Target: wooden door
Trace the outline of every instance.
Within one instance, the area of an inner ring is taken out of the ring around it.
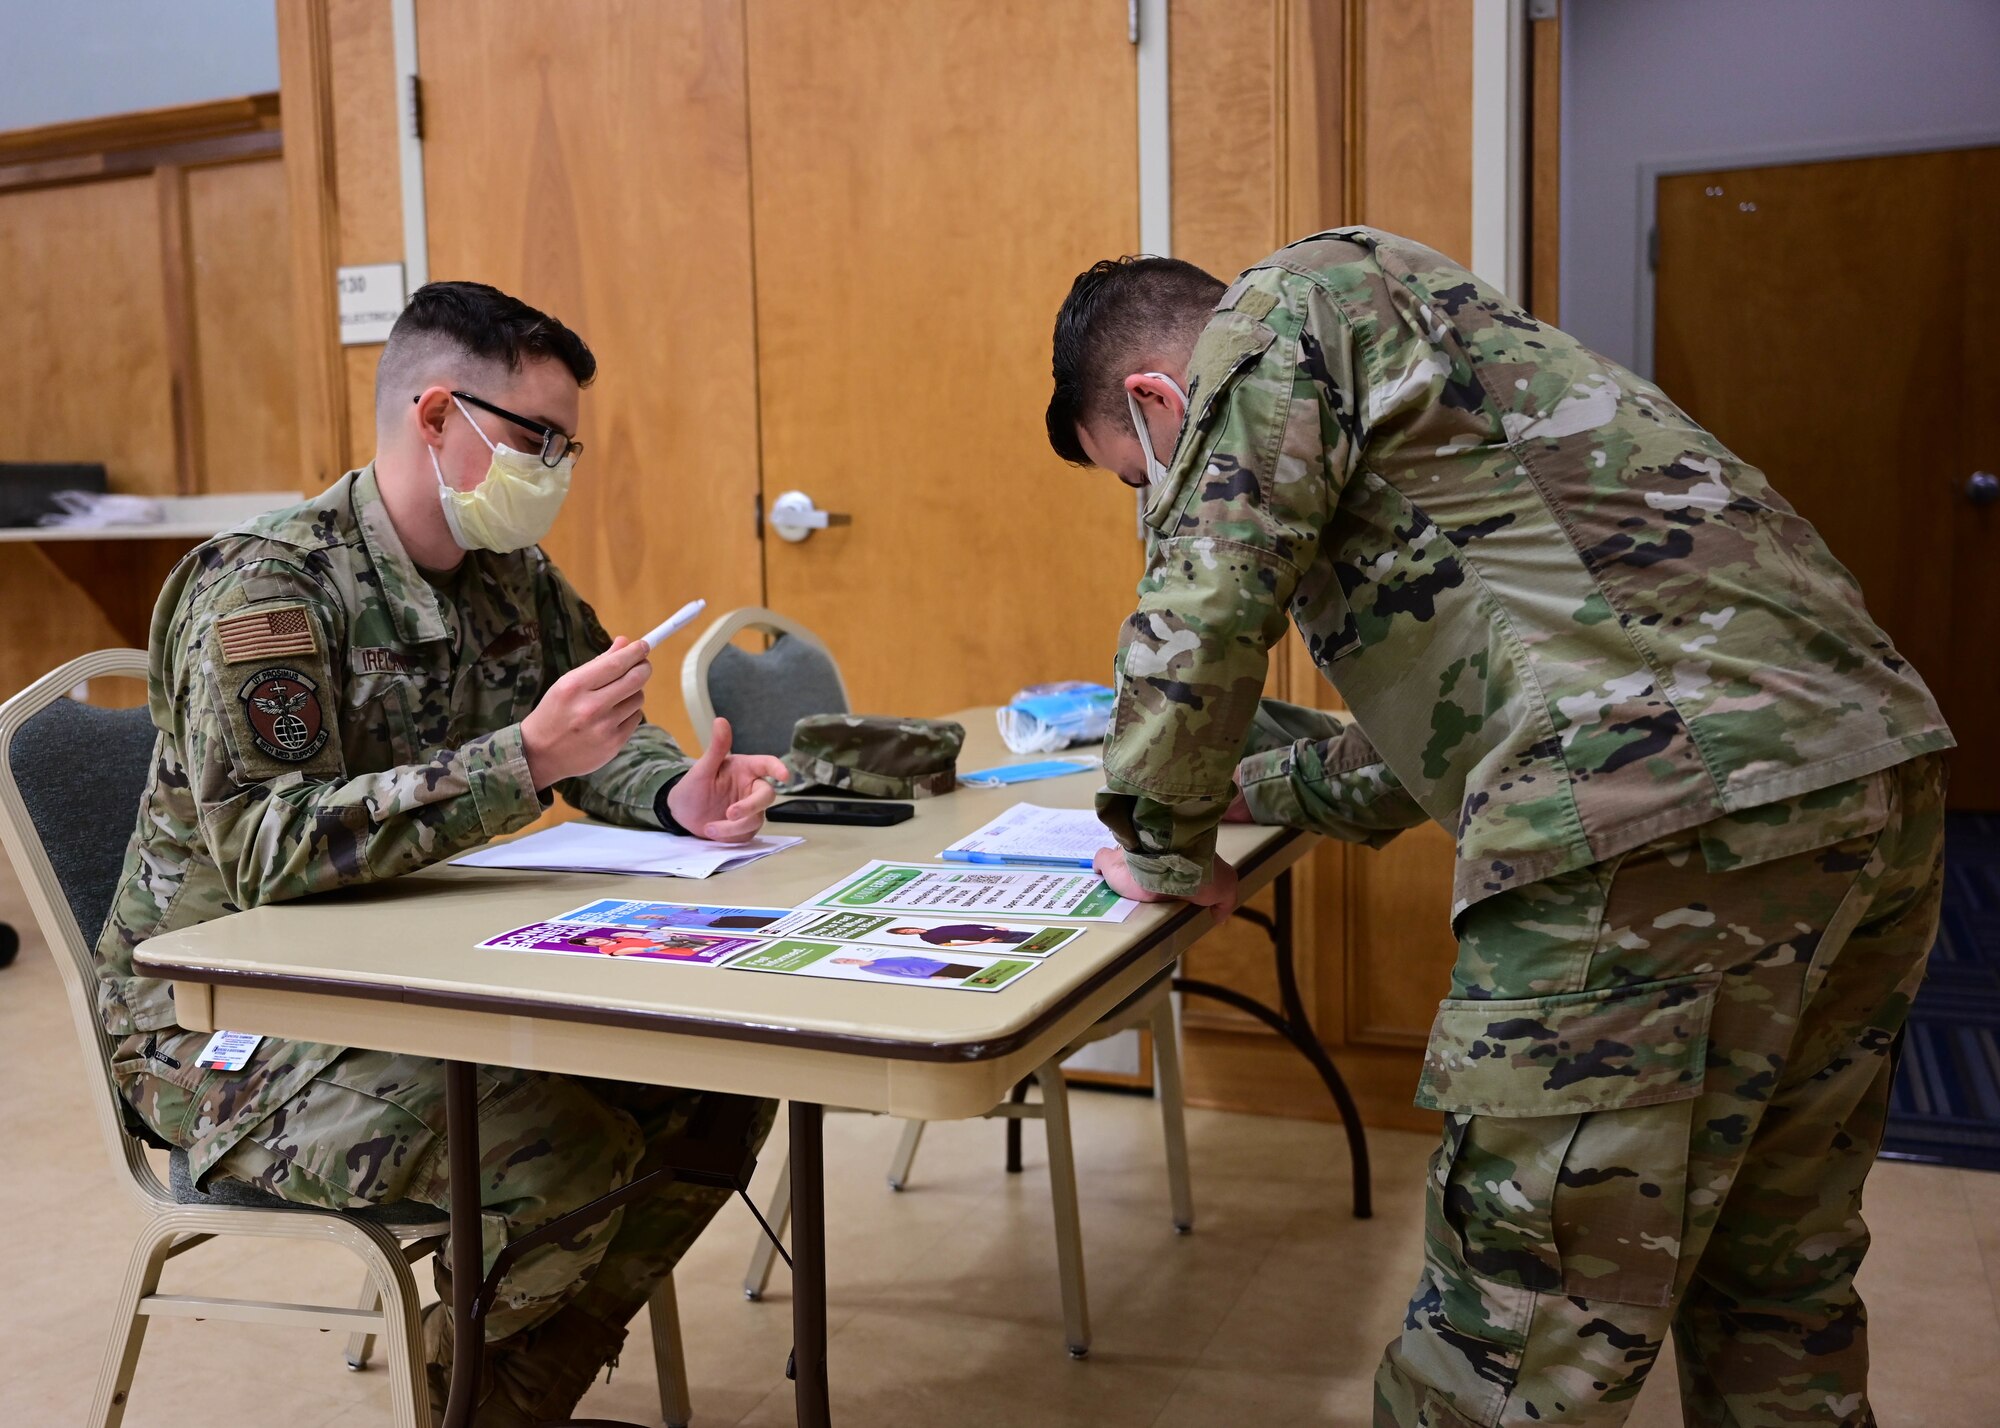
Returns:
[[[2000,505],[1974,506],[1966,490],[1973,471],[2000,473],[2000,435],[1991,418],[2000,373],[1991,334],[2000,309],[1987,274],[2000,196],[2000,148],[1679,174],[1659,180],[1655,363],[1660,386],[1739,455],[1765,470],[1778,490],[1815,524],[1865,590],[1871,612],[1927,679],[1960,741],[1952,772],[1952,802],[1959,807],[2000,808]]]
[[[857,705],[874,713],[929,714],[1006,698],[1026,682],[1063,678],[1108,680],[1120,620],[1130,611],[1141,561],[1132,494],[1103,473],[1070,469],[1051,454],[1043,431],[1053,318],[1073,276],[1092,261],[1137,247],[1136,69],[1123,6],[963,0],[844,0],[839,5],[750,0],[748,44],[762,452],[766,501],[794,488],[853,521],[794,545],[765,534],[768,603],[819,631],[837,654]]]
[[[426,0],[419,7],[431,276],[489,281],[562,318],[588,341],[601,365],[583,404],[582,436],[587,445],[565,510],[546,545],[614,632],[638,635],[697,595],[718,611],[762,602],[761,555],[757,538],[758,458],[742,0],[664,4],[579,0],[554,8]],[[670,643],[649,691],[648,715],[683,737],[687,732],[676,669],[691,633]]]

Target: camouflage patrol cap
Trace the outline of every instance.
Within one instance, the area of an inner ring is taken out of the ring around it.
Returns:
[[[797,722],[786,762],[801,781],[868,796],[895,798],[925,797],[950,791],[956,784],[955,765],[964,737],[963,725],[948,721],[836,714],[809,716]]]

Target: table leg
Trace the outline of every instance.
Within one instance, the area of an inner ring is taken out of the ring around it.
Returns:
[[[1239,909],[1238,915],[1264,929],[1272,940],[1283,1014],[1239,991],[1202,980],[1178,977],[1171,983],[1177,992],[1218,1001],[1251,1015],[1289,1042],[1314,1067],[1338,1108],[1348,1144],[1353,1185],[1353,1212],[1356,1218],[1372,1218],[1372,1179],[1365,1132],[1357,1107],[1336,1066],[1315,1033],[1298,988],[1293,935],[1291,870],[1286,870],[1274,883],[1275,917],[1268,917],[1251,909]]]
[[[1006,1173],[1019,1174],[1023,1170],[1022,1147],[1022,1121],[1019,1116],[1006,1117]],[[1015,1104],[1022,1104],[1026,1102],[1030,1081],[1025,1077],[1010,1091],[1010,1101]]]
[[[476,1065],[454,1061],[446,1063],[446,1125],[449,1183],[450,1245],[454,1350],[450,1388],[442,1428],[467,1428],[471,1421],[483,1357],[484,1341],[483,1317],[476,1311],[483,1279],[483,1229],[480,1205]]]
[[[800,1428],[830,1428],[830,1414],[827,1377],[827,1328],[822,1107],[793,1099],[789,1104],[793,1258],[795,1386],[796,1421]]]
[[[602,1222],[622,1206],[658,1192],[676,1179],[737,1192],[747,1191],[756,1160],[747,1145],[758,1102],[743,1096],[714,1096],[670,1147],[667,1163],[515,1239],[502,1249],[490,1271],[484,1266],[476,1065],[449,1060],[445,1065],[450,1260],[454,1349],[451,1380],[442,1428],[469,1428],[475,1411],[485,1346],[484,1319],[502,1280],[521,1257],[546,1244],[564,1242]],[[811,1144],[813,1237],[817,1292],[819,1417],[800,1421],[826,1425],[824,1378],[824,1252],[818,1107],[813,1107]],[[563,1419],[574,1428],[639,1428],[621,1420]]]

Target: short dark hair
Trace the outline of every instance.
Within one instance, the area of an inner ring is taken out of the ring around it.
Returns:
[[[1172,258],[1128,256],[1098,261],[1075,279],[1057,315],[1053,338],[1053,392],[1045,417],[1050,444],[1059,457],[1079,466],[1091,464],[1076,434],[1079,426],[1119,417],[1123,412],[1123,379],[1158,341],[1196,334],[1225,290],[1225,283],[1193,264]]]
[[[553,359],[561,362],[581,387],[590,384],[596,372],[596,359],[585,342],[561,321],[488,284],[465,281],[431,282],[417,289],[392,328],[378,365],[376,396],[378,413],[401,404],[441,373],[437,369],[467,362],[492,364],[516,373],[527,360]]]

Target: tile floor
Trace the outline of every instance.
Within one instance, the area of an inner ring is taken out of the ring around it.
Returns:
[[[878,1428],[996,1425],[1186,1428],[1368,1424],[1370,1380],[1380,1347],[1396,1331],[1417,1261],[1425,1137],[1377,1131],[1377,1218],[1352,1220],[1337,1133],[1330,1126],[1207,1112],[1190,1114],[1198,1228],[1186,1239],[1170,1233],[1154,1106],[1141,1098],[1081,1095],[1075,1115],[1096,1348],[1087,1362],[1070,1362],[1062,1347],[1044,1156],[1030,1126],[1026,1174],[1005,1176],[999,1123],[938,1124],[926,1137],[910,1190],[894,1195],[882,1180],[897,1128],[876,1118],[834,1116],[827,1129],[835,1420]],[[24,931],[21,958],[0,975],[0,1139],[14,1151],[1,1159],[0,1425],[67,1428],[85,1415],[137,1214],[112,1176],[79,1087],[77,1047],[59,983],[8,871],[0,868],[0,917]],[[1886,1163],[1870,1186],[1877,1243],[1863,1278],[1875,1321],[1875,1399],[1882,1422],[1938,1428],[1989,1428],[2000,1361],[2000,1176]],[[305,1331],[164,1320],[149,1332],[126,1422],[132,1428],[229,1422],[343,1428],[389,1423],[384,1375],[346,1371],[337,1339]],[[698,1428],[789,1424],[789,1299],[780,1270],[766,1303],[747,1303],[738,1284],[755,1227],[740,1205],[723,1213],[677,1276]],[[169,1268],[168,1289],[241,1297],[294,1292],[344,1303],[360,1284],[356,1268],[336,1249],[250,1242],[204,1246]],[[643,1320],[622,1365],[584,1401],[587,1413],[658,1422]],[[1672,1375],[1665,1364],[1630,1420],[1641,1428],[1678,1423]],[[780,1162],[782,1135],[766,1149],[760,1193]]]

